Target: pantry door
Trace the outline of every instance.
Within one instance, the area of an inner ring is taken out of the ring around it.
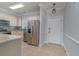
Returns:
[[[47,41],[53,43],[58,43],[59,44],[63,42],[63,22],[62,18],[54,18],[52,19],[48,19],[48,30],[47,28],[48,32],[47,37]]]

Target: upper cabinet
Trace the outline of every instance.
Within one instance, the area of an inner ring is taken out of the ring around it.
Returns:
[[[10,17],[12,16],[8,17],[8,19],[10,22],[10,26],[17,26],[18,25],[17,22],[17,17]]]
[[[10,21],[10,26],[21,26],[21,21],[20,17],[7,15],[0,15],[0,19],[6,20]]]

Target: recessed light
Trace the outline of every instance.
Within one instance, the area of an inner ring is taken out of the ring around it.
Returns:
[[[17,5],[9,6],[9,8],[14,10],[15,9],[21,8],[25,6],[22,4],[15,4]]]

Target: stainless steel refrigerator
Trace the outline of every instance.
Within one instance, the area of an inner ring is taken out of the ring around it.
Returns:
[[[28,33],[26,35],[26,42],[31,45],[38,46],[39,44],[39,36],[40,32],[39,34],[40,28],[40,20],[30,20],[28,23]]]

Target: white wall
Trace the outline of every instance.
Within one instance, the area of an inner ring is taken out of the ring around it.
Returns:
[[[77,2],[69,2],[71,3],[67,3],[65,8],[65,12],[64,15],[65,13],[64,18],[64,27],[63,25],[64,29],[64,45],[66,49],[68,55],[79,55],[79,50],[78,52],[79,48],[79,25],[78,27],[79,23],[79,3]]]
[[[40,5],[40,40],[39,41],[40,47],[43,43],[44,45],[44,41],[45,42],[47,38],[46,39],[47,35],[46,31],[47,29],[46,30],[47,24],[47,20],[46,15],[46,11],[43,7],[43,5]]]

